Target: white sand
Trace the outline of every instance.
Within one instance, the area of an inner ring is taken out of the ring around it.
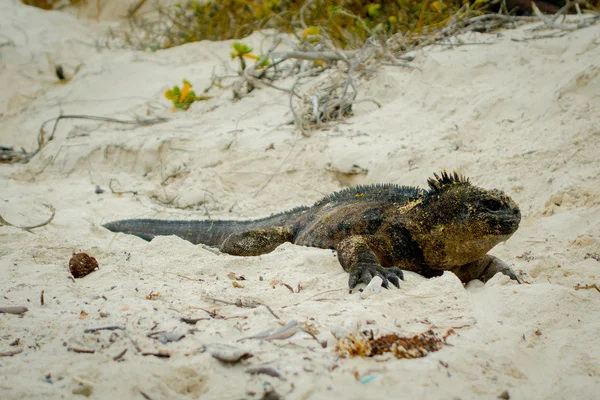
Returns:
[[[260,398],[269,386],[289,399],[432,398],[494,398],[507,389],[511,399],[596,399],[600,389],[600,292],[574,289],[575,284],[600,284],[600,262],[587,255],[600,253],[600,29],[597,25],[558,38],[516,42],[510,39],[530,37],[529,26],[493,34],[464,36],[463,42],[487,44],[429,48],[415,56],[416,70],[388,67],[362,87],[364,95],[379,99],[382,109],[363,103],[348,121],[304,138],[280,123],[290,119],[286,95],[271,89],[261,89],[233,104],[230,91],[214,92],[218,97],[180,113],[170,113],[162,91],[186,77],[200,90],[208,85],[212,69],[227,61],[231,43],[195,43],[152,54],[106,48],[100,38],[105,25],[64,13],[40,11],[7,0],[0,5],[0,40],[14,43],[0,48],[0,144],[34,149],[41,123],[60,114],[83,114],[123,118],[167,116],[170,122],[144,128],[77,120],[60,121],[54,140],[27,165],[0,165],[0,215],[18,225],[36,224],[49,215],[42,203],[52,204],[58,210],[52,223],[31,233],[12,227],[0,226],[0,305],[26,305],[30,310],[22,317],[0,313],[0,353],[22,348],[20,355],[0,358],[0,399],[76,397],[71,392],[82,383],[92,388],[91,398],[142,399],[141,391],[151,398]],[[445,168],[458,170],[482,187],[503,189],[520,204],[524,219],[516,235],[490,252],[523,272],[530,284],[518,285],[499,275],[485,285],[474,281],[465,289],[451,273],[430,281],[410,272],[400,290],[393,289],[362,300],[358,294],[347,295],[347,277],[331,251],[283,245],[270,254],[250,259],[222,255],[174,237],[161,237],[149,243],[133,236],[115,235],[100,227],[103,222],[127,217],[204,218],[254,218],[312,202],[346,184],[388,182],[423,186],[428,175]],[[377,333],[457,330],[446,347],[421,359],[341,359],[332,351],[335,341],[330,330],[341,325],[372,329]],[[325,350],[303,333],[282,341],[237,340],[280,325],[264,306],[253,309],[211,302],[210,297],[231,301],[252,299],[269,305],[283,321],[309,321],[329,345]],[[237,344],[255,356],[236,365],[224,365],[199,349],[206,343]],[[75,282],[68,278],[68,260],[73,252],[85,251],[97,258],[101,269]],[[178,321],[180,317],[209,317],[200,307],[230,318],[202,320],[180,342],[163,344],[145,335],[154,331],[186,332],[194,327]],[[69,84],[58,84],[48,65],[48,56],[71,75],[78,64],[84,64]],[[245,373],[247,366],[267,365],[279,370],[285,379]],[[112,325],[124,325],[127,330],[87,335],[83,329]],[[228,272],[245,275],[244,288],[233,288]],[[133,342],[144,352],[169,351],[170,359],[140,355]],[[303,288],[298,294],[270,283],[274,280]],[[115,189],[138,192],[116,196],[107,187],[112,179]],[[95,354],[77,354],[67,348],[96,349]],[[261,37],[256,33],[246,41],[259,47]],[[367,173],[347,175],[355,165]],[[121,363],[111,359],[127,348]],[[154,301],[145,299],[150,292],[161,293]],[[40,291],[45,290],[45,305],[40,305]],[[107,192],[94,194],[96,184]]]

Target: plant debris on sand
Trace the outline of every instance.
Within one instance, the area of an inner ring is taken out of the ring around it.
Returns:
[[[375,338],[372,330],[362,332],[358,334],[353,334],[340,338],[334,350],[342,357],[353,357],[357,356],[372,357],[390,352],[397,358],[405,358],[409,359],[425,357],[431,352],[437,351],[441,349],[449,335],[454,334],[454,330],[450,329],[445,335],[440,338],[433,330],[429,330],[411,337],[399,335],[394,333],[380,336]]]

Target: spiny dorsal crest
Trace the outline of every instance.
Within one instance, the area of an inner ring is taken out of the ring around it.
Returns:
[[[434,173],[434,177],[427,180],[431,192],[435,193],[439,193],[455,185],[463,184],[468,185],[470,184],[469,179],[462,175],[460,175],[455,171],[449,174],[448,174],[446,170],[443,170],[440,175]]]

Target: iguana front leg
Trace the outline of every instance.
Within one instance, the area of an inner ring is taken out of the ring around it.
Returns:
[[[256,228],[234,233],[228,236],[220,246],[220,251],[228,254],[240,256],[255,256],[271,252],[282,243],[293,241],[294,235],[294,230],[290,227],[275,226],[267,228]]]
[[[498,272],[508,276],[519,283],[522,283],[511,268],[504,262],[498,258],[490,255],[485,255],[485,256],[471,263],[452,269],[452,272],[456,274],[461,281],[461,282],[466,283],[474,279],[479,279],[485,282],[492,278]]]
[[[371,236],[363,236],[357,235],[346,238],[339,243],[336,247],[338,254],[338,258],[345,271],[349,272],[349,286],[351,291],[359,282],[368,284],[374,276],[379,276],[383,281],[383,285],[386,289],[390,282],[397,287],[400,287],[399,280],[404,279],[403,270],[394,267],[386,268],[382,266],[375,251],[380,250],[377,241]]]

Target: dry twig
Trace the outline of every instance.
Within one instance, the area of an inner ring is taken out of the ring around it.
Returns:
[[[94,333],[103,330],[111,330],[109,331],[118,330],[124,330],[125,328],[121,326],[104,326],[106,327],[90,328],[86,329],[85,328],[84,333]]]
[[[52,205],[44,204],[43,205],[51,210],[51,216],[45,221],[41,223],[35,225],[29,226],[21,226],[15,225],[7,221],[0,215],[0,225],[12,226],[21,229],[28,231],[41,227],[42,227],[49,224],[54,218],[56,210],[55,209]]]
[[[23,348],[19,348],[21,349],[12,350],[4,352],[0,352],[0,357],[9,357],[14,356],[23,352]]]
[[[263,303],[253,302],[255,301],[248,302],[244,302],[240,299],[239,298],[236,302],[232,302],[224,300],[209,297],[208,299],[216,302],[220,302],[225,304],[234,305],[241,308],[255,308],[262,305],[262,306],[266,307],[269,312],[277,319],[279,320],[280,319],[274,312],[271,307]]]

